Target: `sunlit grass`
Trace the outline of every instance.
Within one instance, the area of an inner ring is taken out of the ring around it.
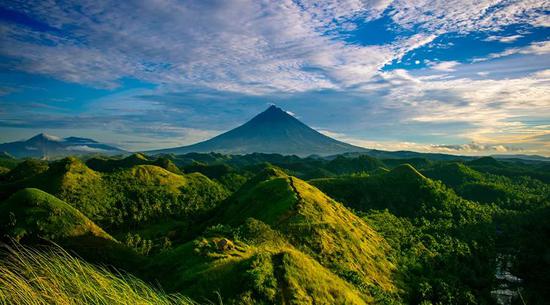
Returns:
[[[97,267],[72,256],[60,248],[56,247],[38,250],[18,245],[1,249],[0,272],[0,304],[159,304],[195,304],[191,300],[180,295],[167,294],[153,288],[135,277],[125,274],[115,274],[102,267]]]

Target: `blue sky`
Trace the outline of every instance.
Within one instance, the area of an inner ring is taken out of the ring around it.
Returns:
[[[274,103],[293,113],[307,124],[328,135],[354,144],[376,149],[427,151],[460,154],[520,153],[550,155],[550,3],[546,1],[353,0],[343,1],[183,1],[161,0],[135,1],[4,1],[0,5],[0,142],[24,139],[42,131],[62,136],[84,136],[132,150],[140,150],[178,146],[203,140],[237,126]]]

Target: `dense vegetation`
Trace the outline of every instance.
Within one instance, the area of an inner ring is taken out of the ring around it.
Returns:
[[[496,304],[496,295],[505,290],[511,293],[511,304],[547,304],[550,263],[550,189],[547,163],[512,160],[501,161],[486,157],[474,160],[446,160],[416,157],[409,159],[380,159],[365,155],[344,155],[328,158],[253,154],[241,156],[194,154],[166,155],[155,158],[139,154],[123,157],[95,157],[84,161],[73,157],[54,161],[18,160],[10,156],[0,156],[0,232],[4,241],[14,247],[0,256],[0,303],[25,303],[33,295],[43,298],[43,303],[61,303],[78,292],[81,303],[112,303],[169,304],[190,302],[178,295],[169,296],[150,288],[147,283],[171,293],[180,293],[201,302],[218,302],[219,297],[226,304]],[[48,250],[49,239],[81,258],[77,259],[60,250]],[[51,295],[51,287],[59,287],[59,296]]]

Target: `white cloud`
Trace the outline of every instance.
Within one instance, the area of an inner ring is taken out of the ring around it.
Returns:
[[[458,64],[459,66],[459,62],[455,61],[442,61],[444,62],[433,63],[431,66],[432,69],[439,71],[451,72],[456,70],[454,69]]]
[[[517,40],[518,39],[523,37],[524,36],[520,35],[502,36],[499,36],[493,35],[488,37],[483,41],[490,41],[488,42],[494,41],[498,41],[504,43],[511,43]]]
[[[388,87],[389,93],[380,99],[384,107],[390,107],[395,111],[405,112],[401,115],[405,120],[413,124],[461,124],[466,126],[454,136],[465,141],[475,143],[483,143],[494,146],[503,145],[507,146],[520,145],[533,142],[533,140],[550,134],[550,129],[542,127],[550,116],[550,74],[545,70],[521,77],[508,79],[480,79],[460,78],[448,79],[434,78],[430,75],[418,77],[411,76],[403,77],[403,72],[396,73],[392,71],[385,73],[385,79],[399,81],[399,86]],[[525,118],[529,118],[530,124],[524,122]],[[538,149],[549,149],[539,146]],[[538,124],[532,122],[543,122]]]
[[[392,3],[392,20],[405,27],[412,28],[416,26],[436,34],[451,32],[466,33],[476,31],[498,31],[511,24],[523,23],[535,26],[545,26],[550,24],[548,15],[544,12],[550,10],[550,3],[546,1],[528,0],[512,0],[508,1],[492,0],[420,0],[413,1],[408,0],[397,0]]]
[[[69,146],[64,148],[67,150],[72,151],[76,151],[94,153],[101,153],[112,152],[109,150],[99,148],[91,147],[87,145],[76,145],[74,146]]]
[[[20,59],[19,69],[33,73],[51,75],[66,81],[113,88],[126,76],[161,84],[203,86],[220,90],[259,93],[275,91],[304,91],[314,89],[346,87],[368,80],[383,65],[395,56],[393,47],[370,47],[349,45],[335,38],[330,32],[331,28],[340,26],[347,18],[377,14],[386,6],[381,2],[348,1],[339,5],[298,4],[289,0],[274,2],[247,1],[228,3],[216,3],[163,1],[135,3],[125,2],[81,2],[76,10],[70,5],[12,3],[13,7],[23,10],[54,27],[69,29],[67,34],[41,33],[9,25],[3,25],[3,41],[0,54]]]
[[[500,58],[504,57],[518,54],[527,55],[545,55],[550,54],[550,40],[548,41],[534,42],[527,46],[519,47],[509,48],[501,52],[489,54],[488,56],[473,59],[473,62],[487,61],[487,60]]]
[[[542,13],[549,5],[539,1],[418,1],[396,0],[257,1],[219,2],[158,0],[145,2],[105,1],[82,1],[65,3],[13,1],[6,5],[11,9],[21,11],[59,31],[40,32],[6,23],[1,25],[0,54],[18,59],[16,68],[29,72],[49,75],[66,81],[108,88],[119,86],[121,79],[129,77],[167,86],[202,86],[221,90],[262,94],[279,91],[293,92],[323,89],[345,89],[368,82],[387,64],[416,49],[430,44],[441,34],[452,32],[461,33],[478,30],[496,30],[513,23],[543,24],[547,16]],[[396,41],[376,46],[363,46],[344,42],[338,31],[352,29],[358,20],[368,21],[380,17],[384,11],[398,24],[404,27],[418,27],[419,32],[409,37],[399,37]]]

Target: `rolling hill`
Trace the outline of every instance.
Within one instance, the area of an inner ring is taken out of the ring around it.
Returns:
[[[382,210],[387,209],[398,216],[413,217],[429,211],[442,211],[447,208],[446,202],[458,200],[452,191],[444,187],[438,182],[425,177],[409,164],[403,164],[387,172],[383,172],[370,176],[358,176],[314,179],[309,182],[333,198],[356,210],[365,211],[372,209]]]
[[[233,225],[243,224],[247,218],[256,218],[282,233],[292,244],[317,260],[325,267],[357,286],[363,287],[368,291],[367,287],[376,286],[389,291],[393,289],[391,278],[392,265],[385,256],[387,245],[383,238],[368,226],[365,222],[339,203],[333,200],[318,189],[300,179],[285,174],[275,168],[267,168],[264,172],[252,179],[220,207],[221,213],[218,222]]]
[[[268,167],[249,181],[231,197],[220,205],[210,222],[216,226],[207,229],[202,235],[171,250],[161,253],[153,258],[147,269],[169,275],[163,278],[162,286],[171,291],[180,291],[196,299],[215,298],[212,288],[214,285],[227,304],[367,304],[376,302],[376,295],[383,294],[393,295],[396,291],[393,275],[395,267],[388,257],[389,246],[384,239],[360,218],[310,185],[273,167]],[[153,274],[151,280],[157,280]]]
[[[16,239],[27,238],[45,238],[53,240],[81,236],[89,234],[104,239],[112,240],[112,238],[83,214],[79,211],[68,204],[53,196],[41,190],[31,188],[27,188],[17,192],[0,205],[0,217],[3,233]]]

